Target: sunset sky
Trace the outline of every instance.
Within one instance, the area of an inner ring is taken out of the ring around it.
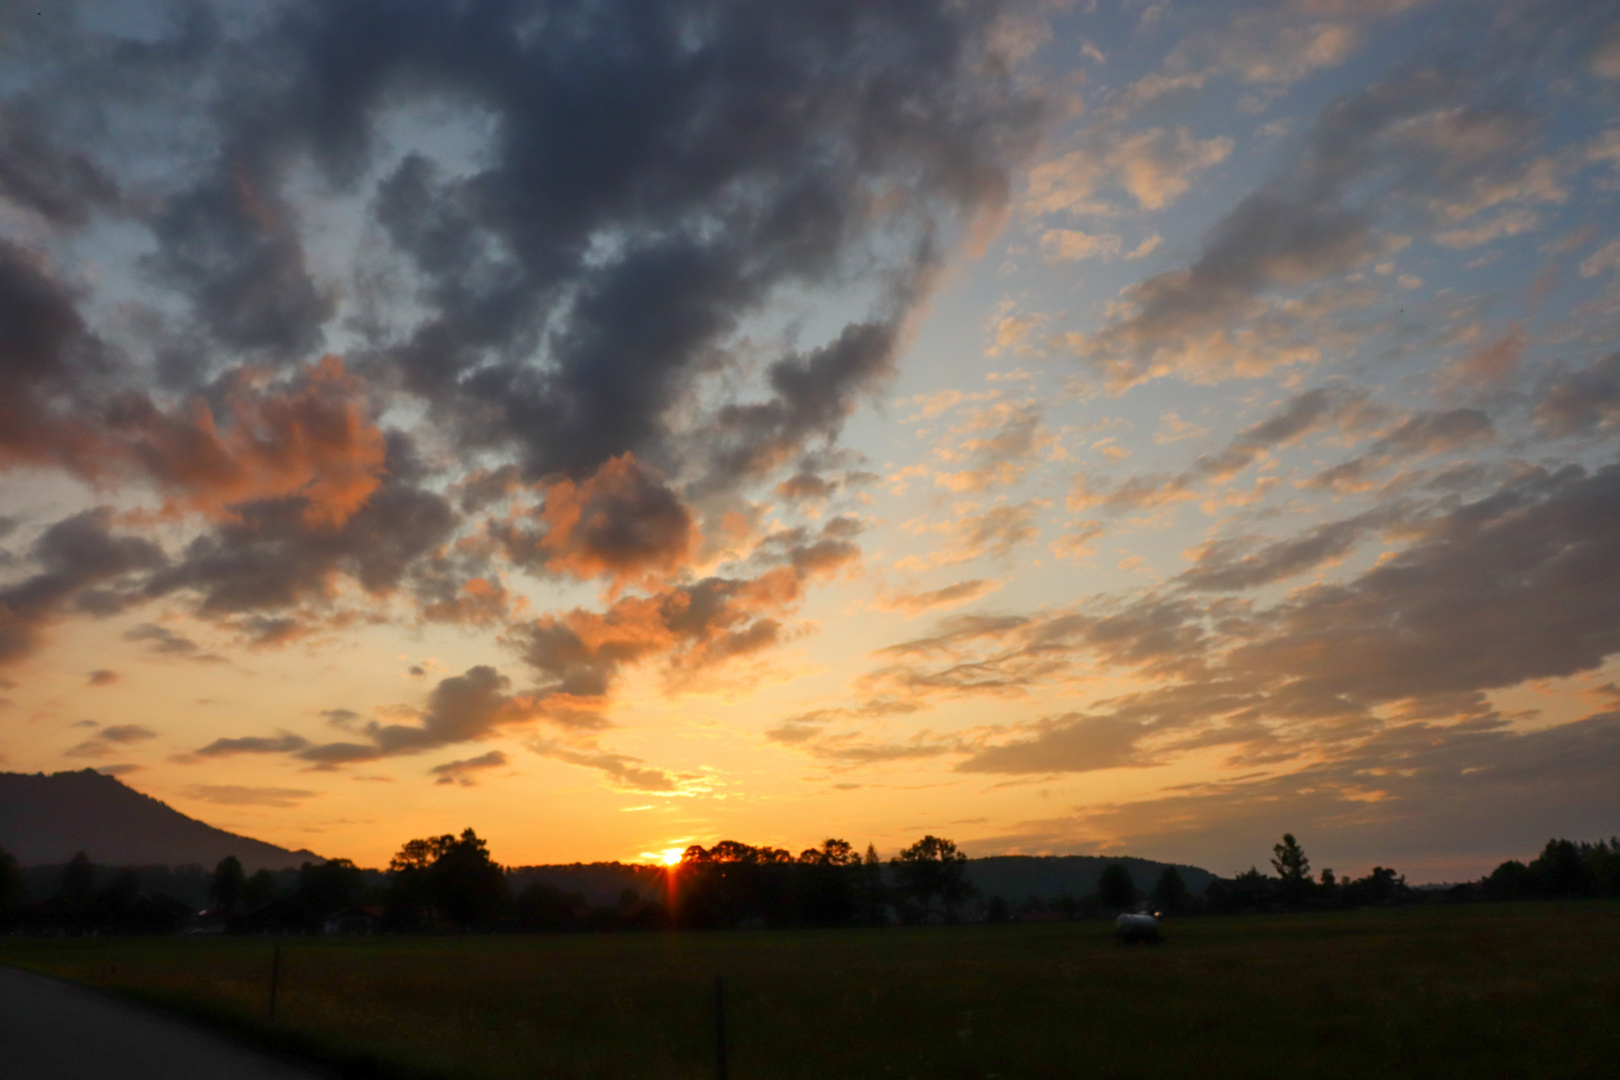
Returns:
[[[407,838],[475,827],[503,863],[632,860],[725,837],[798,850],[834,835],[888,853],[928,832],[972,854],[1118,852],[1236,872],[1264,861],[1285,829],[1341,875],[1391,864],[1417,882],[1470,878],[1558,837],[1620,833],[1620,9],[1600,2],[1321,0],[1236,3],[879,0],[396,0],[0,5],[0,769],[31,772],[96,767],[213,825],[378,866]]]

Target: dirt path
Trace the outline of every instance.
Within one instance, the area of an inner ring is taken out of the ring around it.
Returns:
[[[172,1018],[88,989],[19,970],[0,967],[0,1073],[8,1080],[316,1080],[317,1074],[279,1061]]]

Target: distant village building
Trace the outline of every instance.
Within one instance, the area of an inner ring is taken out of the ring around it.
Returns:
[[[230,926],[231,932],[247,934],[299,934],[312,932],[314,921],[305,909],[293,901],[282,897],[277,897],[269,900],[247,912],[232,919]]]
[[[328,935],[369,935],[379,932],[382,927],[385,915],[385,909],[378,905],[361,904],[348,907],[328,915],[322,922],[322,932]]]

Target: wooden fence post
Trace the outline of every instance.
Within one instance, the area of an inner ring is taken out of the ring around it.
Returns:
[[[723,979],[718,974],[714,980],[715,1045],[716,1053],[716,1080],[728,1080],[728,1071],[725,1002]]]
[[[269,993],[267,1014],[269,1023],[275,1023],[281,964],[281,951],[279,945],[274,945]]]

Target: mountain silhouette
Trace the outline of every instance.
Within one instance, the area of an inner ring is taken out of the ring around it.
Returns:
[[[237,856],[249,874],[260,868],[280,869],[324,860],[308,850],[294,851],[222,830],[187,816],[156,799],[135,791],[113,777],[88,770],[50,774],[0,773],[0,845],[24,865],[63,863],[84,850],[95,863],[113,865],[200,865],[210,868],[227,855]]]

